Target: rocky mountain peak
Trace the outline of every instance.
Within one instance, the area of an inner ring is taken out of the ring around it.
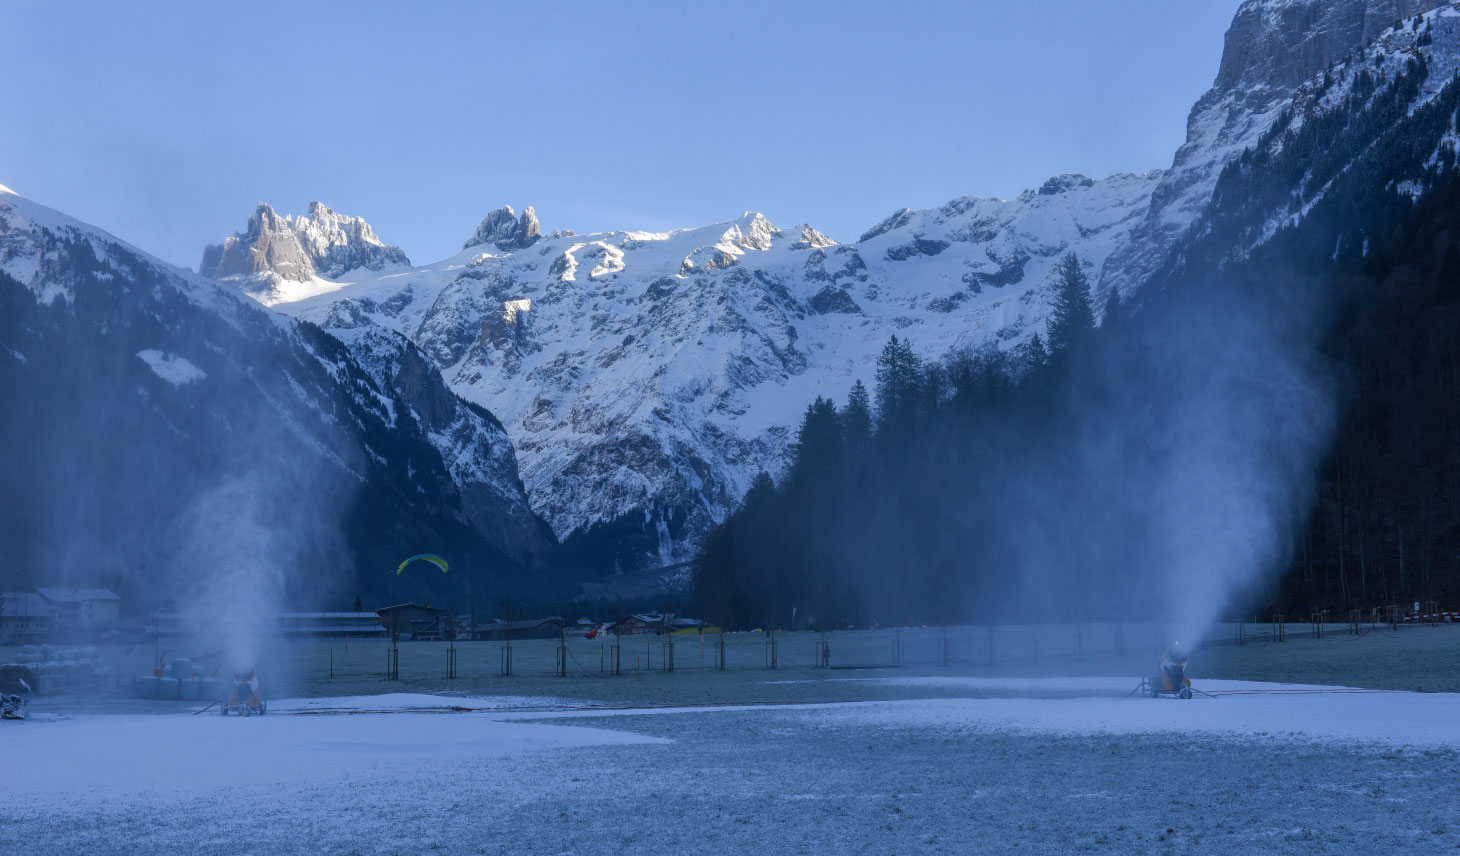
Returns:
[[[541,227],[533,207],[527,206],[519,217],[509,204],[488,213],[469,240],[463,244],[463,249],[489,244],[505,252],[524,249],[533,245],[542,237]]]
[[[745,212],[740,219],[734,222],[724,235],[724,240],[737,248],[744,250],[768,250],[778,230],[764,215],[758,212]]]
[[[249,219],[245,229],[225,239],[223,243],[205,247],[199,271],[202,275],[215,279],[248,278],[267,275],[290,281],[307,281],[313,277],[313,267],[290,228],[288,219],[278,215],[270,205],[261,201]]]
[[[1082,174],[1076,173],[1066,173],[1049,178],[1038,190],[1038,195],[1056,195],[1070,190],[1095,186],[1094,180]]]
[[[790,246],[792,249],[815,249],[836,246],[838,242],[822,233],[806,222],[793,228],[792,232],[797,236]]]
[[[307,214],[295,217],[279,215],[268,203],[260,202],[244,230],[205,250],[198,272],[213,279],[239,282],[246,291],[267,303],[277,300],[285,283],[308,283],[318,278],[335,279],[358,269],[378,271],[388,266],[403,266],[411,263],[400,248],[384,244],[365,220],[336,212],[318,201],[309,203]]]

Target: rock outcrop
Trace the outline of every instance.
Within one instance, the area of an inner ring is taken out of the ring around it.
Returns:
[[[479,225],[472,237],[463,244],[463,250],[484,245],[491,245],[504,252],[526,249],[542,238],[541,227],[533,207],[528,205],[519,217],[511,206],[504,206],[489,213]],[[563,236],[560,231],[554,234]],[[572,236],[570,231],[566,236]]]

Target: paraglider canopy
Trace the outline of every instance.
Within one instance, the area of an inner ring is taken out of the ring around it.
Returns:
[[[396,571],[396,575],[400,574],[405,570],[407,566],[417,561],[423,561],[431,563],[439,567],[443,573],[448,572],[448,564],[446,560],[439,556],[434,554],[418,554],[407,559],[400,563]]]

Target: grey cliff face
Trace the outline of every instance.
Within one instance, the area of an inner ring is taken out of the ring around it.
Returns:
[[[280,217],[268,204],[260,203],[243,231],[228,238],[220,245],[212,245],[205,248],[199,270],[202,275],[212,278],[249,277],[264,273],[271,273],[285,280],[306,281],[312,277],[314,268],[285,218]]]
[[[223,243],[205,248],[199,272],[212,279],[244,281],[246,291],[269,290],[280,282],[308,282],[316,277],[337,278],[355,270],[379,271],[388,266],[409,266],[409,260],[400,248],[383,244],[364,219],[341,214],[318,202],[311,202],[307,214],[297,217],[280,216],[268,204],[260,203],[244,231],[227,238]]]
[[[1249,0],[1240,7],[1226,35],[1222,60],[1213,87],[1195,104],[1189,116],[1187,138],[1154,193],[1147,216],[1130,241],[1111,255],[1096,291],[1096,301],[1102,301],[1112,288],[1124,293],[1139,286],[1164,263],[1170,250],[1206,207],[1223,167],[1252,145],[1275,122],[1299,86],[1351,52],[1356,51],[1394,21],[1444,6],[1443,0]]]
[[[1212,92],[1250,88],[1279,88],[1291,91],[1352,51],[1359,48],[1396,20],[1412,17],[1442,5],[1443,0],[1266,0],[1245,3],[1238,11],[1226,35],[1223,56]]]

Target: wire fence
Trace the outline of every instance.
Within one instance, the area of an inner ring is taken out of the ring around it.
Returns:
[[[970,626],[860,630],[605,636],[589,639],[577,633],[560,637],[503,641],[400,641],[395,647],[387,638],[299,640],[290,650],[295,673],[312,677],[403,679],[430,677],[574,676],[750,670],[855,669],[968,665],[997,669],[1014,669],[1117,660],[1133,653],[1161,652],[1169,642],[1170,628],[1157,624],[1099,624]]]

